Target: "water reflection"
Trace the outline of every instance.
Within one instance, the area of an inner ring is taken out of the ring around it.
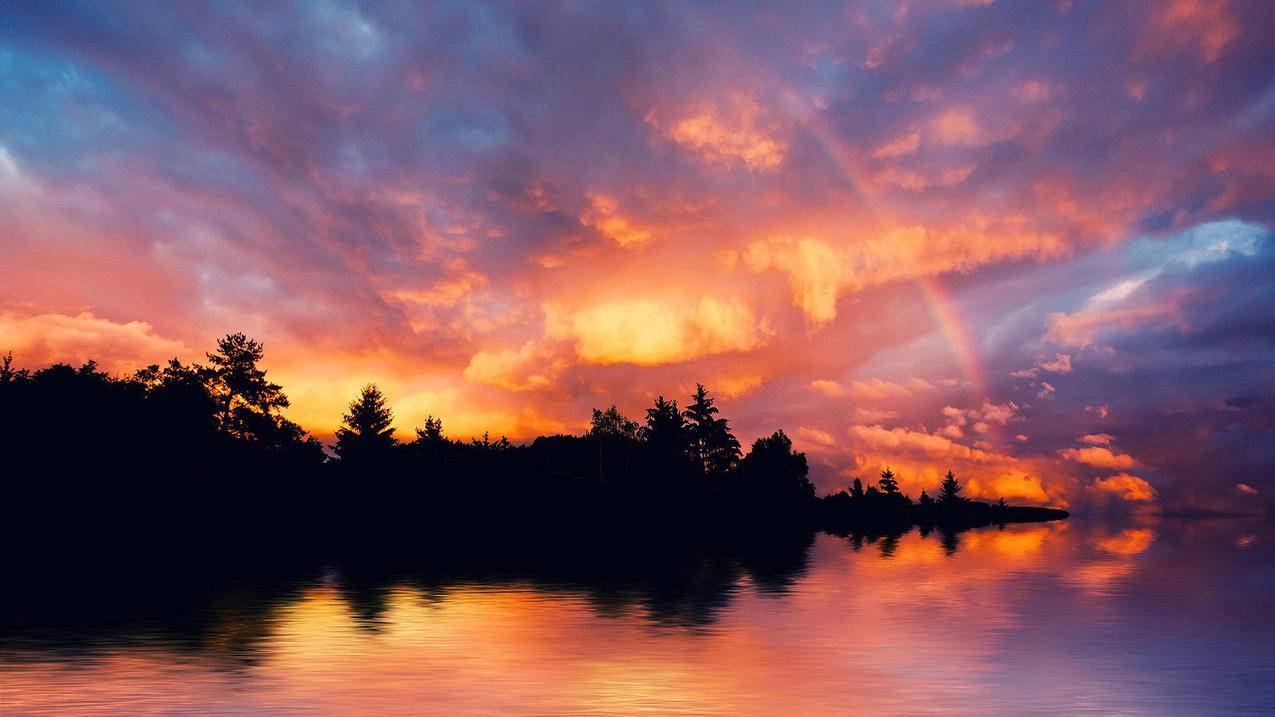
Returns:
[[[1275,702],[1275,630],[1268,624],[1275,578],[1270,525],[1229,521],[1144,523],[1116,528],[1072,521],[965,532],[820,535],[756,545],[704,545],[690,552],[645,544],[535,547],[497,556],[452,550],[446,562],[397,559],[236,564],[175,574],[123,574],[116,570],[49,575],[6,596],[3,642],[4,714],[304,713],[308,714],[603,713],[1055,713],[1076,710],[1133,714],[1218,714],[1269,710]]]

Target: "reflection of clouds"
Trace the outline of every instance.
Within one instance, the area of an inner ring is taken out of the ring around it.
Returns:
[[[1155,539],[1155,531],[1149,528],[1138,528],[1125,530],[1113,536],[1099,538],[1095,540],[1095,545],[1102,550],[1117,555],[1135,555],[1146,550]]]
[[[1156,538],[1156,531],[1150,527],[1128,528],[1116,534],[1100,534],[1092,539],[1093,546],[1107,554],[1081,560],[1067,573],[1067,579],[1096,595],[1106,594],[1136,572],[1138,565],[1135,557],[1147,550]]]
[[[304,589],[263,617],[222,609],[209,642],[190,654],[134,647],[115,649],[70,671],[55,659],[5,663],[6,708],[19,713],[101,714],[103,705],[128,704],[131,715],[198,712],[308,714],[602,713],[829,714],[852,708],[874,713],[1016,712],[1026,703],[1051,714],[1073,709],[1079,698],[1101,713],[1168,712],[1182,700],[1231,705],[1236,693],[1209,682],[1236,666],[1209,651],[1239,647],[1226,641],[1239,616],[1216,614],[1252,599],[1251,562],[1228,569],[1244,571],[1231,583],[1216,550],[1235,556],[1233,525],[1135,525],[1112,530],[1075,523],[1048,523],[964,532],[957,553],[947,556],[936,532],[923,539],[915,529],[898,538],[889,560],[875,546],[855,553],[844,539],[821,535],[813,547],[811,568],[784,591],[765,591],[745,577],[709,625],[653,623],[640,603],[594,599],[575,589],[519,579],[417,586],[390,578],[347,584],[335,573]],[[248,668],[224,669],[248,623],[259,644]],[[1162,637],[1164,621],[1190,625],[1190,647]],[[1204,683],[1175,681],[1176,669],[1188,670]],[[1226,604],[1213,604],[1220,583],[1231,587]]]

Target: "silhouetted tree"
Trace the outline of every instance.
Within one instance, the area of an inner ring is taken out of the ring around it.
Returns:
[[[629,470],[634,450],[638,440],[639,426],[636,422],[622,415],[614,404],[605,410],[593,409],[588,437],[596,444],[598,478],[601,483],[607,484],[623,478]]]
[[[852,500],[858,500],[864,498],[864,490],[862,482],[857,476],[853,481],[849,494]]]
[[[675,401],[667,401],[662,395],[657,397],[652,407],[647,409],[645,425],[640,428],[640,436],[645,445],[647,459],[650,465],[647,470],[653,473],[655,481],[669,481],[684,478],[691,464],[688,457],[689,439],[684,419]]]
[[[748,454],[741,462],[740,471],[747,485],[755,492],[770,497],[789,501],[814,498],[815,488],[808,478],[808,462],[804,453],[793,451],[791,440],[781,429],[770,436],[757,439]]]
[[[928,494],[926,490],[922,487],[918,501],[921,505],[931,505],[934,501]]]
[[[949,470],[946,474],[940,485],[939,502],[946,504],[951,504],[966,501],[959,494],[962,489],[954,474]]]
[[[633,440],[637,440],[639,428],[638,423],[622,415],[614,404],[605,410],[593,409],[589,432],[589,436]]]
[[[0,390],[10,385],[26,378],[26,374],[25,370],[16,370],[12,367],[13,357],[12,351],[9,351],[0,363]]]
[[[716,417],[720,410],[714,406],[715,399],[709,396],[703,385],[697,384],[696,391],[684,413],[687,428],[690,435],[690,456],[705,477],[719,478],[726,475],[738,465],[741,452],[740,444],[730,430],[727,419]]]
[[[899,493],[898,483],[893,472],[888,467],[882,471],[878,482],[881,492],[887,495],[891,495]]]
[[[423,427],[415,429],[416,437],[414,443],[422,445],[437,445],[447,442],[444,436],[442,420],[429,414],[424,421]]]
[[[382,392],[375,384],[368,384],[362,389],[359,397],[349,405],[349,412],[343,416],[342,426],[336,430],[337,442],[334,449],[343,461],[359,462],[382,461],[386,459],[397,442],[393,434],[393,415]]]
[[[485,431],[480,439],[476,438],[471,438],[469,446],[481,452],[506,452],[512,450],[513,444],[503,435],[496,441],[490,440],[490,433]]]
[[[264,423],[261,418],[274,419],[279,411],[290,406],[282,387],[267,380],[266,371],[258,366],[265,352],[262,344],[246,337],[243,333],[235,333],[218,340],[216,353],[206,353],[210,365],[209,384],[210,392],[217,400],[221,410],[219,418],[223,430],[238,438],[266,438],[260,434]]]

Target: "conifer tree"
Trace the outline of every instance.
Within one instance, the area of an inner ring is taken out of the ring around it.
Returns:
[[[893,472],[888,467],[882,471],[878,482],[881,492],[888,495],[899,493],[898,483]]]
[[[852,499],[861,499],[864,495],[864,490],[862,482],[857,476],[853,481],[849,494]]]
[[[337,440],[335,451],[342,460],[372,460],[385,457],[397,442],[393,435],[393,416],[384,395],[375,384],[369,384],[362,389],[359,397],[349,405],[349,412],[343,416],[342,426],[336,432]]]
[[[647,409],[645,423],[639,430],[639,438],[645,445],[645,453],[649,462],[648,470],[655,481],[671,481],[686,477],[690,464],[690,441],[685,421],[676,401],[667,400],[661,395],[656,398],[653,405]]]
[[[946,474],[940,486],[939,501],[943,503],[954,503],[966,500],[958,494],[962,489],[953,472],[949,470]]]
[[[431,415],[427,416],[424,422],[423,427],[415,429],[416,437],[415,443],[422,445],[432,445],[442,443],[446,441],[443,432],[443,427],[441,418],[437,418]]]
[[[705,476],[720,477],[728,473],[738,465],[741,457],[741,446],[731,431],[727,419],[717,417],[719,410],[714,405],[715,399],[709,396],[703,385],[697,384],[696,391],[685,411],[685,417],[690,439],[690,453],[692,460]]]

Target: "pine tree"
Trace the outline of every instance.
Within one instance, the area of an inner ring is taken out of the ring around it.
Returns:
[[[881,492],[888,495],[899,493],[898,483],[893,472],[888,467],[882,471],[878,482]]]
[[[853,481],[849,494],[851,498],[856,500],[864,497],[864,490],[862,482],[857,476]]]
[[[639,430],[639,438],[645,445],[645,452],[650,463],[648,470],[655,481],[672,481],[685,477],[689,467],[690,439],[685,421],[676,401],[667,400],[662,396],[658,396],[651,407],[647,409],[645,423]]]
[[[728,473],[738,465],[741,457],[741,447],[735,436],[731,433],[727,419],[717,417],[719,410],[714,405],[715,399],[709,396],[703,385],[697,384],[696,391],[685,411],[685,418],[690,437],[690,454],[693,461],[705,476],[720,477]]]
[[[415,441],[418,445],[432,445],[442,443],[447,440],[444,438],[442,420],[429,415],[425,419],[423,427],[414,429],[417,437]]]
[[[384,458],[397,442],[393,435],[393,415],[382,392],[375,384],[369,384],[362,389],[359,398],[349,405],[349,413],[344,415],[342,425],[336,432],[337,442],[335,449],[338,456],[343,460],[363,461]]]
[[[962,488],[953,473],[949,470],[942,481],[940,487],[940,491],[938,500],[943,503],[954,503],[966,500],[959,495]]]
[[[926,490],[922,487],[918,500],[919,503],[923,505],[928,505],[934,502],[932,498],[928,494]]]

